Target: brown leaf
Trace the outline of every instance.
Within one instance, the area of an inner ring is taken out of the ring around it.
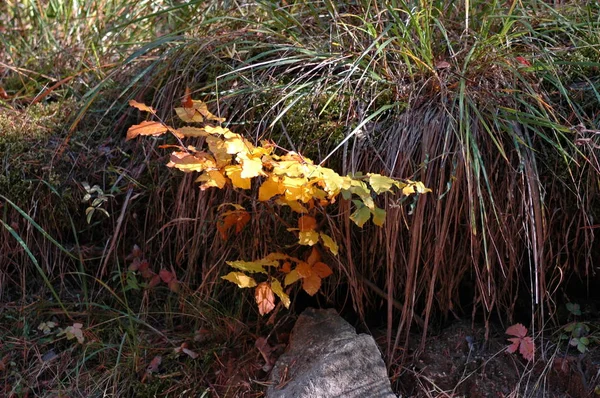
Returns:
[[[273,310],[275,306],[275,299],[274,294],[271,288],[268,283],[262,281],[257,287],[255,293],[255,299],[258,306],[259,312],[262,316],[263,315],[267,314]]]
[[[169,282],[168,283],[168,287],[173,293],[177,293],[179,292],[180,284],[178,280],[174,278]]]
[[[0,98],[3,99],[9,99],[10,97],[4,89],[5,88],[0,87]]]
[[[300,262],[295,269],[295,270],[301,278],[305,278],[310,276],[312,274],[311,265],[306,262]]]
[[[126,139],[127,141],[135,138],[140,135],[147,135],[158,136],[163,134],[168,131],[168,127],[159,122],[155,121],[145,121],[139,124],[131,126],[128,130]]]

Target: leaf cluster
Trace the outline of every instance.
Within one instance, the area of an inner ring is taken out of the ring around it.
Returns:
[[[386,211],[375,204],[374,198],[382,193],[397,192],[406,195],[431,192],[420,182],[408,180],[404,181],[373,173],[342,176],[333,170],[318,164],[296,152],[276,153],[277,146],[272,142],[265,140],[258,145],[222,126],[209,124],[213,122],[223,123],[225,119],[211,113],[204,102],[191,99],[189,88],[185,94],[181,107],[175,108],[176,114],[185,123],[202,123],[203,127],[189,126],[174,128],[161,121],[154,108],[135,101],[130,101],[130,105],[141,111],[150,113],[156,119],[131,126],[127,133],[127,141],[140,136],[159,136],[170,133],[178,139],[179,145],[166,145],[162,147],[175,148],[167,165],[187,173],[196,172],[200,173],[196,180],[202,190],[215,187],[221,189],[227,186],[245,190],[252,189],[253,183],[258,185],[258,201],[289,207],[292,211],[301,215],[298,220],[298,228],[288,228],[290,232],[298,233],[298,244],[308,246],[321,245],[337,256],[339,248],[333,238],[318,229],[315,213],[324,213],[327,206],[337,201],[340,195],[354,204],[356,210],[348,217],[360,228],[371,219],[376,226],[384,225]],[[231,261],[226,263],[239,271],[231,272],[222,278],[237,284],[241,288],[255,288],[255,297],[261,314],[266,314],[274,308],[276,294],[286,308],[290,306],[290,299],[284,288],[302,280],[302,288],[310,295],[316,294],[320,288],[322,279],[332,274],[331,268],[321,261],[321,253],[314,246],[305,261],[282,253],[274,253],[255,261]],[[217,226],[221,238],[227,240],[232,229],[238,234],[250,220],[250,216],[240,204],[221,204],[235,207],[222,213]],[[181,140],[188,137],[203,137],[205,145],[201,148],[184,144]],[[250,274],[266,274],[266,281],[258,283]],[[277,272],[283,275],[283,284],[272,274]]]

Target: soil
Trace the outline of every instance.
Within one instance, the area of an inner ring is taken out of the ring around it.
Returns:
[[[593,347],[582,355],[572,346],[566,352],[557,349],[556,341],[549,340],[544,343],[544,349],[536,348],[534,361],[527,361],[518,353],[509,354],[506,350],[510,343],[503,331],[494,332],[486,344],[484,337],[484,328],[473,328],[470,322],[458,321],[437,335],[429,337],[426,347],[420,356],[410,364],[403,367],[398,377],[393,380],[395,391],[403,397],[468,397],[472,398],[485,397],[574,397],[589,397],[600,396],[600,349]],[[414,353],[419,344],[419,338],[415,337],[408,353]],[[566,341],[560,347],[566,348]]]

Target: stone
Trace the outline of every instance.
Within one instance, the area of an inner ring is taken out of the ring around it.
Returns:
[[[397,397],[393,394],[384,362],[380,352],[372,336],[365,334],[357,334],[354,328],[332,309],[323,310],[309,308],[300,315],[293,329],[287,351],[279,357],[270,375],[270,383],[265,396],[271,398],[319,397],[323,398],[334,397],[354,398],[367,397]]]

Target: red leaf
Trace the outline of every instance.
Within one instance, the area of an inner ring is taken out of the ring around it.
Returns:
[[[523,57],[519,56],[518,56],[515,58],[518,63],[524,66],[530,67],[531,65],[531,64],[528,60]]]
[[[185,93],[182,102],[182,104],[184,108],[190,109],[194,112],[196,111],[192,109],[195,107],[191,97],[191,89],[190,91],[189,87],[186,87]]]
[[[526,336],[527,334],[527,328],[521,324],[519,323],[518,323],[511,326],[506,330],[506,334],[522,338]]]
[[[148,284],[148,288],[152,288],[156,286],[160,283],[161,279],[159,275],[154,275]]]
[[[170,272],[165,269],[161,269],[159,272],[160,277],[162,280],[164,282],[168,284],[170,282],[174,279],[174,275]]]
[[[515,353],[518,349],[520,344],[521,339],[519,338],[509,338],[511,339],[507,339],[513,343],[507,348],[507,352],[511,353]]]
[[[529,337],[525,337],[521,340],[520,347],[519,351],[524,358],[529,361],[533,360],[533,356],[535,349],[534,343],[532,338],[528,336]]]

